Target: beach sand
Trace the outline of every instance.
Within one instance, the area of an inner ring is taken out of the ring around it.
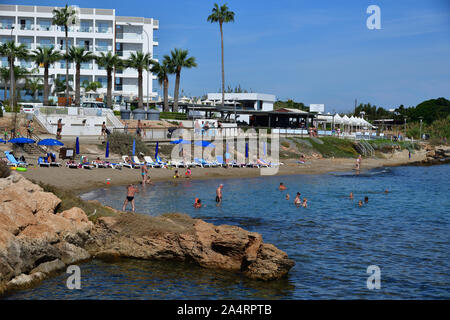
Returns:
[[[107,186],[107,181],[110,182],[109,186],[125,185],[132,183],[141,183],[140,169],[136,169],[122,168],[122,170],[109,169],[71,169],[64,167],[54,167],[50,168],[40,167],[29,167],[27,172],[21,172],[25,177],[34,181],[52,185],[59,188],[79,193]],[[300,174],[321,174],[329,172],[345,171],[349,171],[355,168],[355,159],[341,158],[325,158],[321,159],[308,160],[305,164],[299,164],[294,160],[283,160],[284,165],[280,166],[277,175],[281,176],[285,175]],[[254,168],[192,168],[192,179],[217,179],[251,177],[256,177],[261,176],[260,169]],[[396,152],[384,159],[370,158],[363,159],[362,164],[362,170],[378,167],[403,165],[412,162],[423,160],[425,157],[425,151],[419,151],[412,155],[410,160],[408,156],[408,151],[405,150],[401,152]],[[172,180],[176,169],[149,168],[150,176],[154,182]],[[184,179],[185,168],[179,168],[180,179]]]

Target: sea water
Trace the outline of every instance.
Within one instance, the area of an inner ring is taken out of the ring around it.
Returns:
[[[45,281],[38,287],[13,294],[8,299],[450,299],[450,242],[449,165],[427,167],[402,167],[374,169],[357,174],[350,172],[319,175],[300,175],[234,179],[200,180],[190,181],[183,178],[150,186],[136,195],[136,211],[154,216],[168,212],[182,212],[217,225],[222,224],[234,225],[262,234],[263,240],[285,251],[296,264],[284,279],[266,282],[246,279],[243,275],[222,271],[204,269],[195,265],[177,262],[145,261],[126,259],[112,263],[95,260],[81,265],[81,290],[69,290],[66,286],[67,274],[63,273]],[[83,195],[83,199],[95,199],[120,210],[126,195],[125,186],[97,190]],[[370,275],[366,268],[374,265],[380,269],[380,289],[368,289],[367,280]],[[293,203],[296,191],[308,199],[308,208],[297,208]],[[222,204],[218,208],[215,203],[215,190],[220,183],[224,183]],[[197,196],[206,207],[195,209],[193,203]],[[357,205],[366,195],[370,200],[361,207]],[[280,181],[288,187],[286,191],[278,191]],[[355,199],[348,199],[351,191]],[[288,192],[290,200],[284,198]]]

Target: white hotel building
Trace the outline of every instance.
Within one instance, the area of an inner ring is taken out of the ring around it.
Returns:
[[[159,21],[152,18],[117,16],[114,9],[79,8],[79,24],[69,28],[69,47],[73,45],[84,47],[97,55],[101,52],[111,52],[116,53],[123,59],[127,59],[132,52],[141,51],[150,53],[153,58],[157,60],[154,54],[154,48],[158,43],[153,31],[158,29]],[[52,25],[52,10],[59,7],[13,5],[0,4],[0,43],[5,43],[13,39],[17,42],[25,44],[28,49],[32,50],[38,47],[55,47],[63,53],[65,52],[65,35],[64,28]],[[138,90],[138,75],[135,69],[124,69],[113,74],[113,96],[136,97]],[[105,70],[92,61],[81,65],[81,84],[84,80],[97,81],[102,84],[102,89],[98,89],[98,93],[106,93],[107,79]],[[153,91],[152,80],[156,79],[151,73],[149,77],[149,83],[147,87],[147,74],[144,70],[143,77],[143,87],[144,103],[149,93],[149,100],[158,94]],[[66,73],[65,60],[61,60],[53,65],[49,70],[49,76],[64,79]],[[69,63],[69,72],[71,81],[75,76],[75,64]],[[20,65],[29,68],[37,67],[32,62],[19,61]],[[7,58],[1,58],[1,66],[7,66]],[[44,69],[39,67],[39,74],[43,75]]]

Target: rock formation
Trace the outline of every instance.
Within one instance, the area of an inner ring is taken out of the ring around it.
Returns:
[[[102,258],[125,257],[143,259],[168,259],[192,262],[206,268],[218,268],[241,273],[253,279],[270,280],[279,278],[287,274],[294,264],[285,253],[272,245],[263,243],[261,235],[235,226],[216,226],[183,214],[168,214],[157,217],[134,214],[119,214],[113,217],[100,217],[95,225],[89,220],[83,210],[75,207],[69,210],[55,213],[61,200],[52,193],[44,192],[42,188],[17,174],[13,173],[7,178],[0,179],[0,295],[6,290],[20,289],[32,285],[65,268],[69,265],[95,257]]]

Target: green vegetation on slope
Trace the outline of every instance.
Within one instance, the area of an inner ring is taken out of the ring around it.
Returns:
[[[342,139],[331,137],[324,137],[319,139],[324,143],[322,144],[318,143],[316,138],[308,138],[314,149],[321,153],[323,157],[327,158],[332,157],[340,157],[344,158],[353,157],[357,157],[358,155],[357,151],[355,150],[354,145],[352,141],[346,139]]]

